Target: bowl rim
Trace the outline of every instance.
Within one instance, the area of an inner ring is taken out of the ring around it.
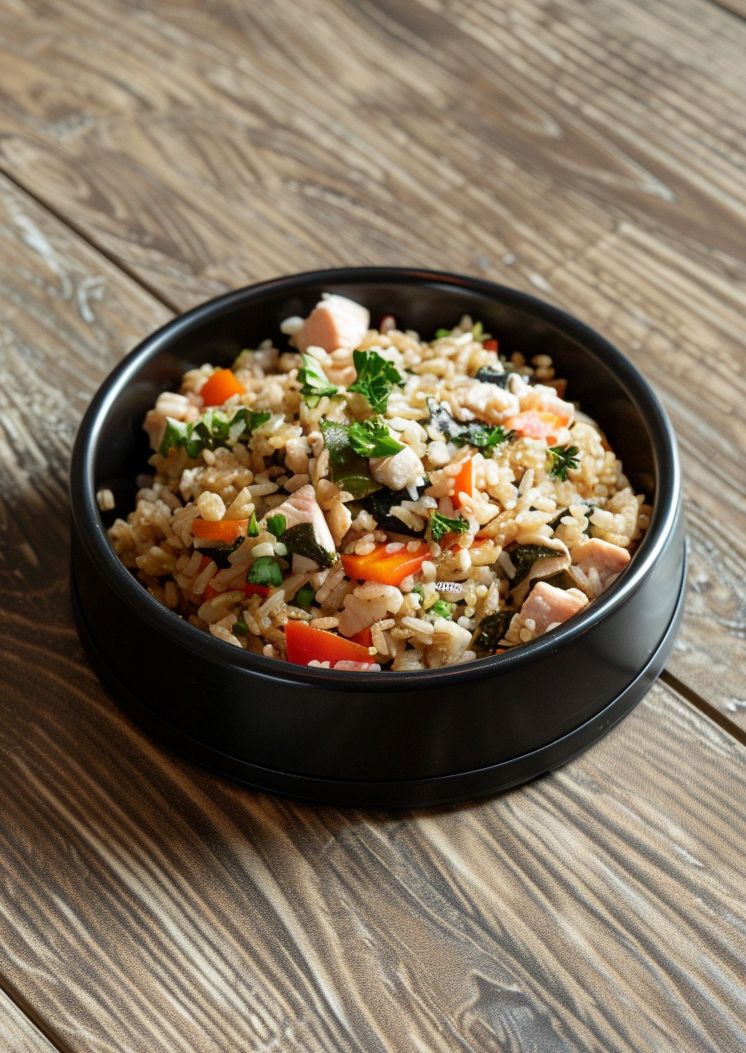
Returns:
[[[530,294],[486,279],[446,271],[394,266],[362,266],[314,270],[264,280],[212,298],[175,317],[146,337],[115,366],[98,387],[80,423],[71,456],[69,497],[72,522],[77,538],[97,571],[121,599],[160,634],[205,659],[264,679],[340,690],[361,689],[372,691],[425,689],[478,679],[526,665],[555,651],[573,639],[586,634],[628,600],[649,573],[675,529],[681,500],[681,473],[674,430],[660,400],[636,366],[601,334],[569,313]],[[94,460],[106,416],[124,388],[142,366],[168,348],[174,339],[202,326],[218,315],[276,292],[298,293],[306,286],[330,284],[380,283],[469,289],[502,304],[525,310],[587,346],[591,353],[611,369],[624,391],[642,412],[653,454],[656,482],[650,524],[629,565],[613,585],[581,613],[525,645],[463,664],[432,669],[405,671],[345,671],[303,666],[239,649],[194,626],[158,602],[122,563],[108,539],[96,498]]]

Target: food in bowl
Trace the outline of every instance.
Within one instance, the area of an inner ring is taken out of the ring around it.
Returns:
[[[156,599],[189,622],[236,647],[299,664],[345,670],[418,670],[466,663],[528,643],[574,616],[607,589],[625,568],[649,521],[650,507],[632,489],[599,426],[572,403],[546,352],[526,360],[469,317],[424,339],[387,316],[372,330],[367,308],[343,296],[326,294],[306,318],[288,318],[277,338],[241,353],[229,369],[208,364],[184,373],[179,390],[163,392],[143,422],[152,446],[151,474],[138,480],[136,508],[108,529],[114,549]],[[111,494],[103,491],[99,503],[111,507]]]

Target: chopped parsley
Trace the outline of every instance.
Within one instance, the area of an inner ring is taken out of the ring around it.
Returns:
[[[563,481],[567,479],[567,474],[569,470],[575,470],[580,466],[577,457],[579,450],[576,446],[556,446],[548,448],[548,453],[550,460],[550,468],[549,475]]]
[[[384,457],[398,452],[405,447],[393,436],[384,420],[380,417],[375,417],[365,421],[352,423],[348,429],[350,444],[355,452],[362,456],[370,458]]]
[[[280,513],[267,518],[267,530],[277,538],[279,538],[285,531],[287,527],[287,522],[286,517]]]
[[[349,492],[357,499],[361,499],[380,489],[381,485],[372,478],[369,461],[354,450],[351,440],[349,425],[322,419],[320,425],[325,445],[329,452],[329,461],[331,478],[341,489]]]
[[[364,351],[356,350],[353,354],[353,360],[357,375],[356,380],[348,387],[348,391],[359,393],[364,396],[375,413],[385,412],[392,387],[403,384],[403,378],[394,365],[375,351]]]
[[[442,433],[444,437],[458,446],[471,445],[480,449],[491,450],[504,442],[512,440],[516,433],[512,431],[506,431],[499,425],[491,426],[479,421],[473,421],[463,424],[457,421],[444,404],[440,404],[434,399],[430,398],[427,402],[431,423]]]
[[[441,339],[447,337],[451,335],[452,330],[444,328],[438,328],[435,333],[435,339]]]
[[[313,602],[315,597],[314,591],[310,584],[306,584],[300,588],[293,598],[292,603],[297,606],[305,610],[308,610]]]
[[[490,426],[474,421],[464,425],[460,433],[451,435],[451,441],[457,446],[471,445],[479,449],[491,450],[512,438],[516,433],[512,431],[506,431],[499,425]]]
[[[310,407],[315,407],[322,397],[336,395],[339,389],[330,383],[317,359],[310,355],[305,353],[301,355],[302,365],[298,373],[301,384],[301,396]]]
[[[265,586],[276,587],[281,586],[283,578],[281,569],[277,560],[272,557],[266,556],[256,557],[249,570],[246,579],[249,583]]]
[[[249,630],[242,614],[233,626],[233,633],[236,635],[248,635]]]
[[[183,422],[167,416],[165,430],[157,452],[165,456],[173,448],[183,447],[190,458],[197,458],[204,449],[214,450],[219,447],[233,447],[240,441],[245,441],[257,427],[269,420],[271,415],[269,411],[253,411],[241,406],[231,414],[218,409],[208,408],[199,419],[193,422]]]
[[[260,532],[255,512],[252,511],[247,528],[247,535],[250,537],[258,537]]]
[[[469,523],[463,516],[459,515],[458,518],[450,518],[438,512],[433,512],[430,518],[430,531],[432,539],[437,542],[447,533],[455,533],[460,534],[469,531]]]
[[[430,607],[427,613],[439,617],[451,620],[453,616],[453,609],[454,605],[444,600],[438,600]]]

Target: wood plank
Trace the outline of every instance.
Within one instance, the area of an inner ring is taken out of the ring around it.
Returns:
[[[740,528],[746,469],[735,451],[743,447],[746,380],[739,364],[746,335],[746,266],[741,255],[746,196],[742,175],[746,85],[742,74],[746,27],[704,0],[594,3],[519,0],[508,7],[487,2],[344,3],[310,0],[304,20],[288,0],[271,5],[133,5],[85,1],[75,5],[47,2],[1,15],[0,95],[7,101],[0,162],[36,194],[71,217],[91,240],[181,307],[255,277],[337,263],[427,263],[487,275],[540,294],[588,320],[628,352],[658,387],[677,426],[685,462],[693,566],[687,616],[671,666],[677,677],[746,728],[746,697],[740,661],[746,624],[746,541]]]
[[[738,17],[746,19],[746,0],[712,0],[719,6],[729,11]]]
[[[91,672],[72,630],[67,598],[66,513],[62,477],[71,424],[100,372],[140,326],[156,325],[165,311],[13,188],[1,188],[10,312],[2,327],[4,360],[22,384],[3,385],[3,421],[10,434],[11,478],[0,494],[13,560],[2,567],[3,679],[0,688],[0,888],[0,976],[38,1015],[62,1048],[134,1053],[222,1053],[226,1048],[326,1053],[455,1049],[627,1053],[738,1049],[746,1006],[741,974],[746,945],[743,841],[746,812],[746,750],[661,684],[609,738],[561,772],[492,801],[454,808],[395,814],[316,808],[256,795],[197,770],[157,749],[115,710]]]
[[[27,682],[27,692],[4,692],[2,741],[9,760],[0,777],[5,807],[1,834],[3,879],[23,885],[24,897],[4,907],[0,933],[13,952],[9,977],[73,1049],[80,1032],[112,1050],[275,1048],[313,1052],[503,1048],[578,1051],[717,1051],[739,1047],[746,1008],[740,974],[744,953],[743,854],[746,755],[742,747],[660,686],[610,738],[559,774],[493,802],[414,815],[347,813],[254,796],[161,755],[118,716],[96,688],[78,651],[39,655],[39,645],[13,632],[12,643]]]
[[[15,1003],[6,995],[4,991],[0,990],[0,1047],[6,1053],[56,1053],[57,1048],[45,1037],[23,1013]]]

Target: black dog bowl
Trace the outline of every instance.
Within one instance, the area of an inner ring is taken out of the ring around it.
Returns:
[[[119,703],[159,736],[200,763],[259,788],[337,804],[411,806],[453,801],[501,790],[555,768],[596,740],[635,705],[656,678],[671,648],[684,591],[684,547],[678,462],[672,429],[654,393],[632,364],[595,332],[563,312],[522,293],[481,280],[433,272],[393,268],[350,268],[281,278],[231,293],[190,311],[149,337],[114,370],[93,400],[77,435],[71,470],[73,601],[80,633],[96,669]],[[229,363],[241,349],[276,334],[284,317],[307,313],[326,290],[364,302],[374,319],[393,312],[399,324],[429,334],[469,313],[500,338],[502,348],[527,355],[550,352],[574,399],[601,424],[635,488],[654,500],[651,525],[626,571],[602,597],[566,624],[519,649],[462,666],[418,672],[369,674],[306,668],[244,652],[203,633],[158,604],[120,562],[109,543],[94,494],[102,486],[113,490],[119,515],[134,507],[135,477],[145,469],[148,450],[141,420],[160,392],[176,383],[186,369],[205,362]]]

